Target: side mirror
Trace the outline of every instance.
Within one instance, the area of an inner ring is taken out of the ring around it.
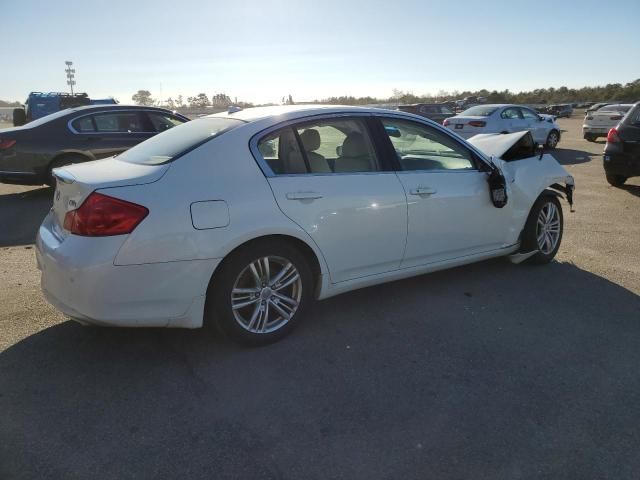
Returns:
[[[538,118],[539,121],[544,121],[545,119],[544,117],[540,116]]]

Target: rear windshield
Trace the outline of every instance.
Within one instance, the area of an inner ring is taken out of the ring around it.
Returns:
[[[207,117],[188,122],[165,131],[137,145],[118,156],[119,160],[137,164],[156,165],[169,162],[178,156],[221,134],[246,122],[236,119],[217,117]]]
[[[616,104],[612,105],[609,105],[601,107],[598,111],[609,111],[624,112],[628,112],[630,109],[632,105],[627,105]]]
[[[487,117],[494,113],[498,108],[494,106],[475,106],[466,110],[459,114],[461,116],[478,116]]]

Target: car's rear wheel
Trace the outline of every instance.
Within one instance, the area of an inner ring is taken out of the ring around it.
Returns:
[[[297,248],[285,241],[267,240],[240,249],[227,258],[214,278],[208,290],[206,321],[213,321],[222,332],[233,340],[244,344],[257,346],[274,342],[284,337],[297,325],[313,295],[313,277],[307,259]]]
[[[584,139],[590,142],[595,142],[597,138],[597,137],[591,134],[585,134],[584,137]]]
[[[555,130],[552,130],[548,135],[545,146],[550,149],[555,149],[559,141],[560,137],[559,132]]]
[[[625,182],[629,178],[621,175],[607,174],[606,174],[606,179],[609,184],[616,187],[621,187]]]
[[[538,252],[526,261],[532,264],[545,264],[550,262],[555,256],[560,246],[563,234],[563,214],[561,205],[558,199],[555,195],[542,195],[535,203],[531,210],[523,233],[522,246],[522,252],[529,252],[536,250]]]
[[[88,159],[82,155],[76,154],[69,154],[59,157],[52,161],[48,168],[46,178],[45,177],[46,184],[52,187],[55,187],[55,178],[52,173],[53,169],[77,163],[81,163],[87,161]]]

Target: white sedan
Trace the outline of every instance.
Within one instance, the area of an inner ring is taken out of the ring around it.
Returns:
[[[549,155],[538,157],[530,134],[482,135],[469,144],[433,121],[406,113],[355,107],[288,106],[250,109],[204,117],[166,131],[116,157],[57,169],[53,208],[40,227],[37,239],[37,255],[45,297],[66,315],[84,324],[136,327],[173,327],[196,328],[212,322],[236,341],[261,345],[281,338],[298,323],[310,302],[363,287],[500,256],[537,263],[549,263],[559,249],[563,230],[563,216],[559,199],[562,191],[570,202],[574,179]]]
[[[466,139],[478,134],[495,133],[503,134],[524,131],[528,131],[532,134],[534,141],[551,149],[555,148],[559,142],[561,137],[560,128],[555,121],[555,117],[548,115],[542,115],[529,108],[524,106],[505,104],[476,105],[453,117],[444,120],[443,125]]]

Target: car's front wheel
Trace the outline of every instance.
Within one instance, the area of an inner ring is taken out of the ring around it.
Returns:
[[[563,234],[563,214],[561,205],[558,199],[555,195],[542,195],[535,203],[531,210],[523,233],[522,246],[522,252],[529,252],[537,250],[537,253],[528,259],[528,263],[537,264],[545,264],[550,262],[555,256],[560,246]]]
[[[548,135],[546,142],[546,147],[550,149],[555,149],[558,143],[559,143],[560,137],[559,132],[555,130],[552,130]]]
[[[285,241],[269,240],[242,247],[226,259],[210,285],[208,293],[206,320],[212,320],[225,335],[240,343],[257,346],[274,342],[287,335],[297,324],[304,313],[305,307],[312,299],[314,288],[313,276],[307,259],[295,246]]]

